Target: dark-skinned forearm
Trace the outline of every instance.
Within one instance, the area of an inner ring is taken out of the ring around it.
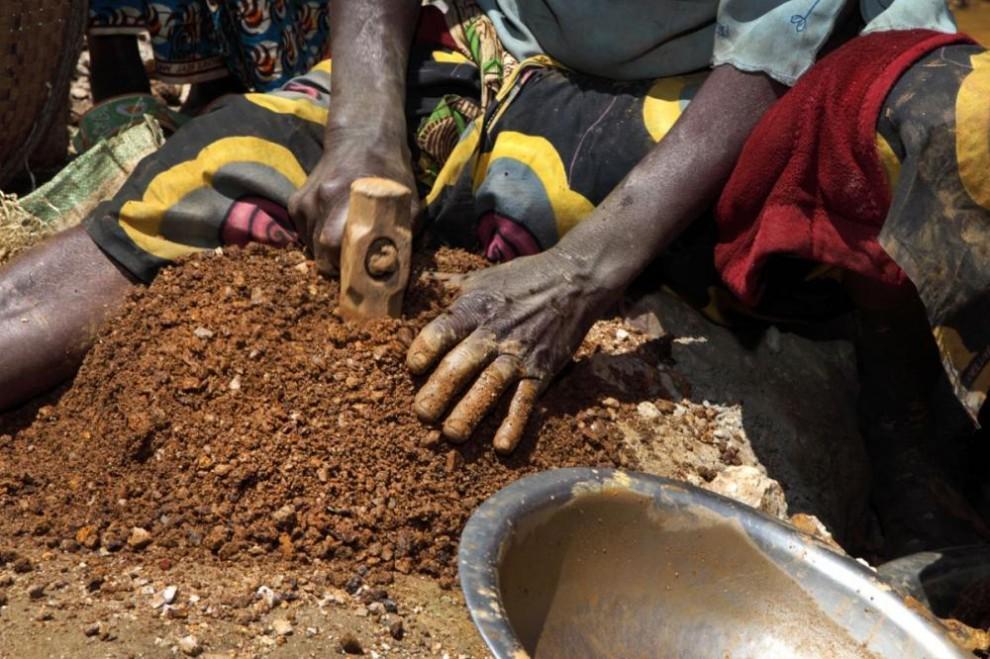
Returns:
[[[729,66],[721,66],[714,70],[671,130],[596,209],[593,214],[568,233],[553,250],[576,265],[576,272],[587,274],[587,284],[604,295],[620,293],[650,262],[700,214],[712,206],[729,176],[747,138],[758,121],[786,89],[763,74],[741,72]]]
[[[404,105],[408,59],[420,7],[420,0],[334,0],[334,19],[331,23],[333,54],[332,80],[333,106],[327,126],[327,138],[339,131],[362,133],[404,146],[406,141]]]

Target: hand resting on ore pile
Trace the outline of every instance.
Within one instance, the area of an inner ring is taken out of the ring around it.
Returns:
[[[540,394],[570,359],[594,321],[617,300],[627,286],[694,218],[713,203],[751,129],[784,89],[767,75],[741,72],[730,66],[716,67],[670,132],[593,211],[555,245],[541,253],[520,258],[465,277],[455,304],[421,331],[409,349],[406,366],[418,376],[436,368],[416,397],[415,411],[422,420],[433,424],[444,418],[443,433],[452,442],[464,442],[504,395],[511,395],[508,412],[494,438],[495,450],[506,454],[517,446]],[[290,214],[325,275],[334,272],[339,260],[349,185],[364,175],[393,178],[415,190],[404,109],[406,74],[418,9],[417,2],[377,3],[343,2],[334,26],[333,105],[326,127],[323,158],[290,202]],[[711,126],[719,126],[717,139],[712,138]]]

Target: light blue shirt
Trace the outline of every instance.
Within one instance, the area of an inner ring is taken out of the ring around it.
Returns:
[[[480,7],[490,17],[506,49],[519,60],[543,53],[578,71],[615,80],[649,79],[683,74],[727,63],[743,71],[762,71],[780,82],[791,86],[812,65],[847,4],[856,2],[866,24],[864,33],[898,29],[925,28],[948,33],[956,32],[956,24],[944,0],[477,0]]]

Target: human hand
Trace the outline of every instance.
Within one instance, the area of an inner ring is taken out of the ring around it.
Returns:
[[[290,197],[288,210],[300,236],[312,251],[318,270],[326,275],[336,274],[340,263],[340,249],[349,201],[350,186],[357,179],[371,176],[391,179],[406,185],[411,191],[416,189],[408,148],[404,142],[398,145],[388,143],[380,137],[350,133],[344,130],[328,132],[324,155],[302,186]],[[412,197],[412,213],[414,218],[419,209],[419,201],[415,193]]]
[[[602,288],[594,275],[583,272],[568,255],[553,250],[522,258],[467,275],[462,281],[460,296],[445,313],[424,328],[409,347],[406,366],[415,374],[423,374],[439,361],[432,375],[415,397],[415,412],[425,422],[437,422],[454,405],[443,426],[444,437],[457,444],[466,441],[483,418],[494,408],[503,393],[515,387],[507,414],[493,439],[496,452],[510,453],[519,442],[537,400],[554,376],[568,363],[590,327],[617,292]]]

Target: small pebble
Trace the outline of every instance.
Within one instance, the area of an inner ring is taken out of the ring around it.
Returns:
[[[274,632],[279,636],[287,636],[293,634],[293,629],[291,623],[287,620],[283,618],[278,618],[273,621],[272,626]]]
[[[434,430],[427,433],[423,438],[420,443],[424,448],[431,448],[438,445],[441,438],[441,434],[439,430]]]
[[[148,531],[140,527],[133,527],[128,537],[127,542],[128,547],[134,551],[138,551],[147,547],[152,542],[152,536]]]
[[[260,600],[264,602],[268,609],[273,608],[277,602],[277,597],[273,590],[269,587],[264,585],[258,588],[256,592],[256,597]]]
[[[30,587],[27,591],[30,599],[35,600],[41,599],[45,594],[45,586],[41,584],[37,584]]]
[[[165,604],[170,604],[174,603],[177,595],[178,589],[175,585],[171,586],[167,586],[162,592],[162,597]]]
[[[642,401],[637,406],[637,412],[640,417],[646,420],[652,420],[657,418],[662,414],[655,404],[649,401]]]
[[[75,537],[75,541],[80,545],[88,549],[96,549],[100,543],[100,536],[98,530],[93,526],[83,526],[77,530]]]
[[[178,646],[182,653],[188,656],[198,656],[202,651],[202,647],[198,639],[192,635],[188,635],[178,639]]]
[[[350,577],[346,583],[344,589],[347,593],[352,594],[356,593],[361,586],[362,582],[361,576],[355,575]]]
[[[277,528],[281,530],[288,530],[294,527],[297,522],[297,516],[295,507],[290,504],[286,504],[273,513],[272,518]]]
[[[393,639],[398,640],[402,639],[404,635],[404,624],[402,619],[396,619],[390,623],[388,628],[389,632]]]
[[[452,474],[457,471],[459,467],[463,464],[463,458],[458,450],[452,450],[447,453],[446,459],[445,470],[447,474]]]

